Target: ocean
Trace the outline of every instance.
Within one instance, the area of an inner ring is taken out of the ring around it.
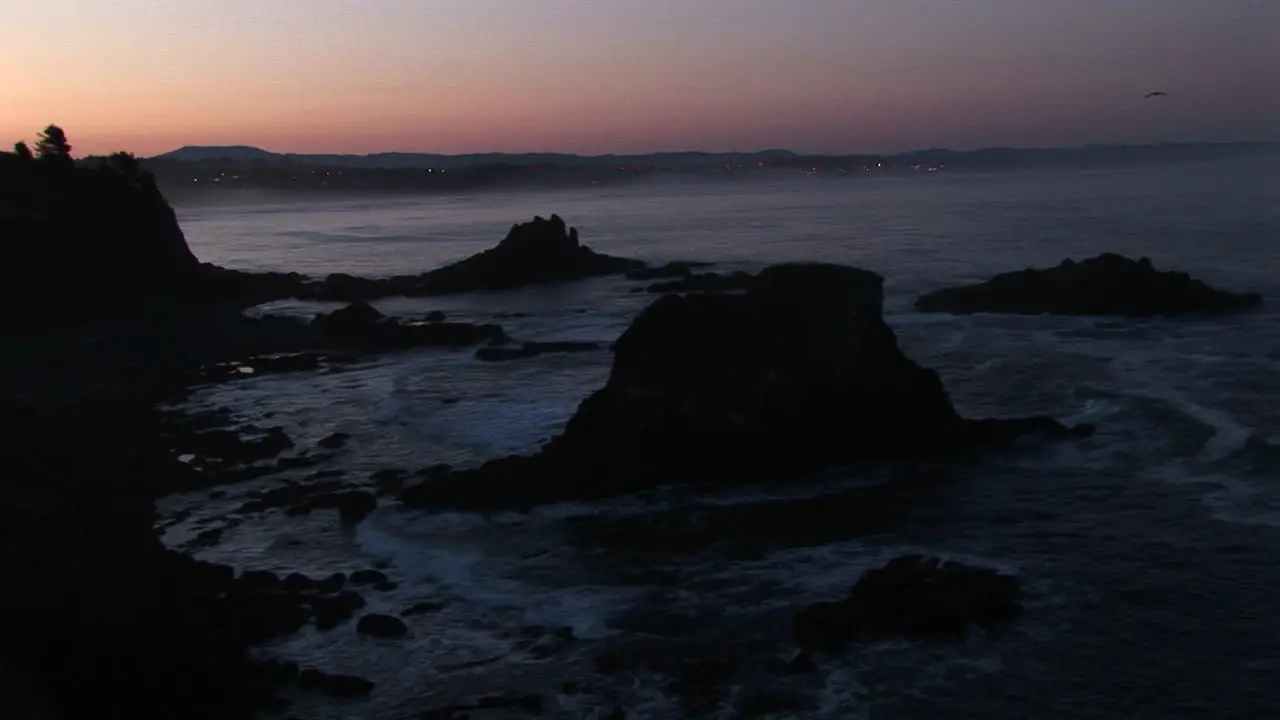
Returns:
[[[352,623],[324,633],[310,628],[263,649],[327,671],[359,674],[378,682],[370,700],[340,704],[300,696],[289,715],[311,718],[402,719],[465,697],[519,690],[544,694],[547,717],[602,718],[621,706],[629,718],[724,717],[883,718],[1271,718],[1280,696],[1280,198],[1280,167],[1256,161],[1104,170],[822,178],[716,186],[672,184],[448,197],[365,197],[182,206],[178,217],[200,259],[239,269],[382,275],[423,271],[494,245],[515,222],[558,212],[593,249],[652,261],[705,260],[731,271],[797,259],[849,263],[886,277],[886,316],[910,358],[939,371],[959,410],[970,416],[1044,415],[1099,424],[1097,436],[1074,443],[1030,444],[928,469],[935,479],[885,508],[883,522],[841,524],[839,514],[891,471],[841,471],[709,496],[663,488],[637,496],[487,515],[409,511],[388,501],[354,530],[341,527],[335,515],[238,514],[245,492],[278,484],[282,477],[164,499],[168,530],[166,541],[181,547],[202,529],[227,527],[219,543],[194,554],[239,567],[321,575],[382,565],[397,589],[364,593],[371,611],[394,612],[427,601],[435,611],[409,617],[410,637],[389,642],[358,637]],[[381,469],[476,464],[498,455],[535,450],[609,374],[608,350],[483,364],[468,351],[423,350],[396,354],[336,374],[290,374],[243,380],[200,391],[192,406],[229,406],[244,422],[283,426],[304,447],[337,430],[353,435],[348,449],[323,467],[360,480]],[[789,612],[802,603],[841,597],[863,570],[908,550],[1000,567],[1023,577],[1026,613],[1010,626],[945,643],[887,642],[863,644],[801,676],[780,671],[791,653]],[[1144,257],[1229,290],[1261,292],[1268,304],[1261,310],[1227,317],[1156,319],[921,315],[911,308],[915,297],[933,289],[1106,251]],[[418,315],[441,309],[452,319],[499,322],[516,340],[613,340],[654,296],[630,291],[639,283],[608,277],[556,287],[374,303],[389,315]],[[735,674],[700,709],[682,708],[662,667],[682,658],[735,658]],[[685,547],[673,527],[742,512],[722,546]],[[282,301],[253,311],[310,315],[323,305]],[[795,527],[796,510],[828,506],[819,529]],[[603,654],[638,660],[621,673],[602,673],[596,662]],[[741,551],[756,531],[779,541],[763,552]],[[571,626],[575,641],[554,646],[552,630]]]

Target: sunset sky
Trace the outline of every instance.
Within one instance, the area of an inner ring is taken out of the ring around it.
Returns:
[[[782,147],[811,152],[888,152],[922,147],[1039,146],[1178,140],[1280,139],[1280,0],[60,0],[0,0],[4,21],[0,26],[0,138],[28,139],[50,121],[66,127],[78,155],[125,148],[145,156],[190,144],[250,144],[281,152],[498,151],[639,152],[676,149],[741,150]],[[1141,99],[1150,90],[1168,91],[1166,99]]]

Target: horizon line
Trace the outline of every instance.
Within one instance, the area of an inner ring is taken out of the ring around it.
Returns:
[[[278,156],[319,156],[361,158],[393,155],[455,157],[494,155],[527,156],[532,155],[555,155],[580,158],[641,157],[655,155],[759,155],[774,153],[784,153],[804,157],[886,157],[926,152],[968,153],[998,150],[1033,151],[1042,150],[1081,150],[1093,148],[1182,146],[1187,145],[1280,145],[1280,139],[1255,139],[1251,140],[1189,140],[1136,143],[1119,142],[1056,146],[1031,146],[993,145],[962,149],[943,147],[927,147],[895,152],[804,152],[778,147],[750,150],[713,151],[689,149],[623,153],[612,152],[589,154],[552,150],[530,151],[506,151],[500,150],[454,153],[413,150],[394,150],[367,152],[281,152],[254,145],[210,145],[190,144],[141,158],[146,159],[158,158],[185,150],[204,150],[227,149],[250,150]]]

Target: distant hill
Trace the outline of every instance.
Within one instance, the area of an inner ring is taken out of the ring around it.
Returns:
[[[638,155],[619,155],[611,154],[590,156],[562,153],[484,153],[455,155],[399,152],[388,152],[363,155],[349,154],[312,154],[276,153],[250,146],[186,146],[149,159],[164,161],[202,162],[215,161],[250,162],[259,161],[314,166],[366,168],[426,168],[449,169],[482,165],[536,166],[545,165],[604,167],[635,165],[665,165],[684,167],[738,164],[793,158],[797,154],[786,150],[767,150],[749,153],[714,153],[691,151],[655,153]]]
[[[813,162],[829,166],[833,160],[853,163],[882,162],[896,166],[939,165],[977,169],[990,168],[1090,165],[1137,162],[1192,161],[1278,151],[1280,144],[1269,142],[1199,143],[1192,142],[1138,145],[1096,145],[1068,148],[985,148],[966,151],[931,149],[886,155],[800,155],[790,150],[774,149],[742,153],[719,153],[686,151],[625,155],[608,154],[591,156],[563,153],[486,153],[457,155],[397,152],[366,154],[311,154],[277,153],[250,146],[187,146],[149,159],[162,162],[208,162],[259,163],[312,167],[380,169],[456,169],[481,166],[612,168],[633,166],[651,168],[711,168],[724,165],[741,166],[759,163],[791,165]]]
[[[191,162],[197,162],[219,160],[227,160],[241,162],[259,160],[272,161],[282,159],[282,155],[251,146],[185,146],[173,151],[155,156],[156,159],[164,159]]]

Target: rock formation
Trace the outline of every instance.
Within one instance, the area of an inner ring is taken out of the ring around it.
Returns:
[[[829,466],[860,461],[946,454],[1006,441],[1036,430],[1063,437],[1073,431],[1049,418],[966,421],[955,412],[937,374],[914,363],[899,351],[895,334],[882,318],[882,277],[869,271],[836,265],[796,264],[771,267],[757,275],[744,295],[666,295],[642,312],[616,343],[613,367],[606,385],[583,401],[565,429],[534,456],[505,458],[408,489],[402,499],[413,504],[473,507],[532,504],[571,498],[600,497],[672,482],[711,485],[800,476]]]
[[[1055,268],[1025,270],[1000,274],[983,283],[943,289],[917,299],[916,307],[923,312],[1033,314],[1145,316],[1232,312],[1262,305],[1262,298],[1254,293],[1235,293],[1218,290],[1184,273],[1157,271],[1148,258],[1133,260],[1118,254],[1105,253],[1081,262],[1065,260]]]
[[[318,280],[293,273],[248,273],[205,265],[203,271],[211,280],[211,293],[219,297],[253,303],[285,297],[323,301],[358,302],[393,296],[427,297],[485,290],[507,290],[529,285],[575,281],[596,276],[622,274],[646,269],[644,262],[598,253],[580,243],[576,229],[568,227],[557,214],[547,219],[536,217],[531,221],[514,225],[506,237],[494,247],[452,264],[420,274],[370,278],[335,273]]]
[[[497,246],[458,262],[420,275],[407,295],[439,295],[484,290],[504,290],[527,285],[578,280],[594,276],[618,274],[644,267],[642,262],[598,253],[580,243],[576,228],[567,228],[563,219],[553,214],[548,220],[537,216],[530,222],[515,225]]]
[[[792,618],[792,635],[802,650],[838,652],[857,639],[893,636],[931,637],[961,634],[972,624],[987,624],[1015,619],[1021,614],[1019,578],[988,569],[917,555],[907,555],[896,558],[883,566],[864,573],[847,596],[839,601],[815,603],[799,610]]]

